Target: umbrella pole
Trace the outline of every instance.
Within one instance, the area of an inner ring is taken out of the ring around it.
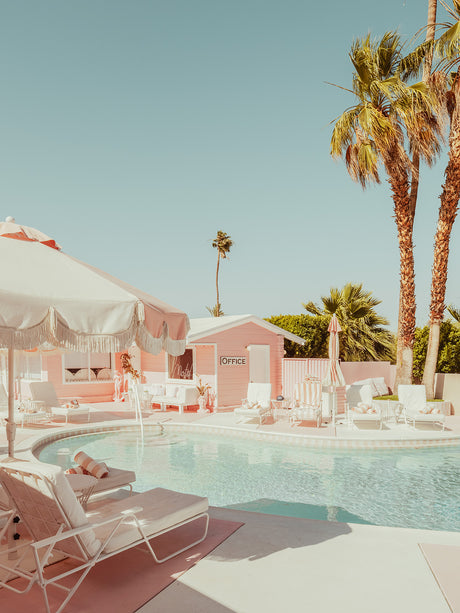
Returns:
[[[9,457],[14,457],[14,442],[16,431],[16,424],[14,421],[14,348],[8,348],[8,417],[6,426],[6,430],[8,445],[8,453]]]

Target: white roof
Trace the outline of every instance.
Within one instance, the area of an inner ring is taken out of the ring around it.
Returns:
[[[216,317],[190,318],[190,330],[187,337],[187,342],[194,342],[208,336],[228,330],[234,327],[249,323],[253,323],[262,327],[278,335],[282,335],[289,340],[302,345],[305,344],[305,340],[298,336],[291,333],[252,314],[238,315]]]

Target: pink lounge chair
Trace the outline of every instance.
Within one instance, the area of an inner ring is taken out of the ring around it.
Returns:
[[[157,488],[109,503],[92,511],[90,505],[86,513],[80,505],[61,468],[53,465],[17,460],[0,464],[0,481],[13,505],[7,522],[0,532],[0,540],[6,535],[15,516],[19,515],[32,539],[9,550],[1,549],[0,566],[3,570],[0,585],[20,594],[28,592],[35,583],[42,589],[47,613],[50,609],[47,591],[49,585],[57,586],[67,594],[55,613],[61,613],[93,566],[99,562],[133,547],[145,545],[155,561],[160,564],[206,539],[209,519],[207,498]],[[204,532],[198,539],[163,558],[157,556],[151,539],[199,519],[204,519]],[[45,567],[52,562],[54,553],[73,559],[76,567],[49,578]],[[23,563],[30,551],[34,556],[35,570],[29,570]],[[22,577],[26,583],[19,588],[9,583],[9,578]],[[61,579],[72,576],[76,579],[72,587],[63,586]]]

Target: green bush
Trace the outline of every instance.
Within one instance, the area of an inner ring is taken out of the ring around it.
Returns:
[[[267,321],[302,338],[306,341],[303,346],[286,339],[284,343],[286,355],[285,357],[328,358],[328,339],[329,341],[328,326],[329,322],[328,318],[301,314],[302,315],[279,315],[266,318]]]
[[[437,365],[436,372],[443,373],[460,373],[460,326],[452,321],[448,320],[441,323],[440,336],[440,340]],[[413,371],[414,382],[421,382],[423,377],[429,334],[429,326],[416,329],[415,333]]]

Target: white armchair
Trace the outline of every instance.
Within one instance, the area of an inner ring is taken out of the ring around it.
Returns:
[[[237,422],[258,420],[261,425],[272,413],[271,402],[271,383],[249,383],[247,398],[243,401],[242,406],[235,409],[234,413]]]

